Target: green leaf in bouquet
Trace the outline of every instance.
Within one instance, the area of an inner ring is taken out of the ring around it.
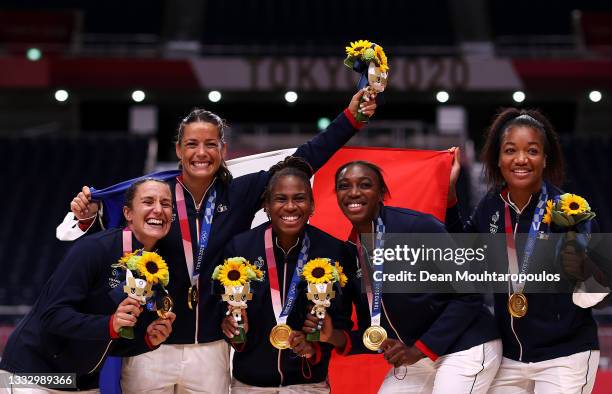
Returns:
[[[348,56],[347,57],[344,61],[344,65],[351,69],[353,68],[354,63],[356,59],[354,57]]]
[[[556,225],[560,227],[569,227],[575,224],[571,221],[569,217],[563,213],[553,210],[551,213],[552,218],[552,222]]]
[[[214,270],[211,278],[214,280],[217,280],[219,276],[219,272],[222,266],[223,265],[217,265]]]
[[[574,215],[573,217],[575,224],[576,224],[580,223],[584,221],[593,219],[596,215],[594,212],[585,212],[583,213]]]

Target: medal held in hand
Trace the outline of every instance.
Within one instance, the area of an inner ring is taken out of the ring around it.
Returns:
[[[319,318],[318,329],[306,335],[308,341],[320,341],[320,333],[325,317],[327,308],[331,306],[331,301],[335,296],[333,289],[333,284],[339,282],[341,286],[345,286],[347,279],[342,268],[338,262],[332,264],[332,260],[325,258],[317,258],[309,261],[303,268],[302,277],[307,281],[307,298],[315,304],[309,313]]]
[[[382,47],[378,44],[372,43],[367,40],[359,40],[351,43],[346,49],[347,57],[343,62],[346,66],[360,73],[361,77],[358,83],[358,89],[367,88],[367,95],[373,97],[385,90],[387,84],[389,68],[386,55]],[[360,122],[367,121],[368,117],[359,112],[355,119]],[[363,97],[360,102],[364,101]]]
[[[228,310],[226,315],[232,315],[234,319],[238,324],[239,334],[230,339],[234,343],[244,343],[246,339],[246,334],[242,317],[242,311],[247,308],[247,301],[252,299],[253,294],[250,291],[250,280],[263,281],[263,272],[253,265],[243,257],[233,257],[225,260],[223,264],[216,267],[212,276],[213,280],[217,280],[224,286],[224,293],[222,296],[222,300],[228,303]]]
[[[124,293],[136,300],[148,310],[153,312],[157,312],[158,316],[165,318],[167,312],[172,310],[173,303],[172,299],[165,288],[169,282],[169,273],[167,265],[160,255],[154,252],[148,252],[141,249],[131,253],[126,253],[117,263],[112,265],[113,268],[120,268],[126,271],[126,275],[125,284],[123,288]],[[134,333],[133,327],[122,327],[119,331],[120,336],[127,339],[134,339]]]
[[[289,337],[292,331],[291,327],[286,324],[276,324],[272,329],[269,336],[270,343],[277,349],[282,350],[290,348]]]

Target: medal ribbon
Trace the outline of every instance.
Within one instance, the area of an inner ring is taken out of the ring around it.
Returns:
[[[356,243],[358,251],[358,256],[365,283],[369,307],[371,314],[371,326],[380,326],[381,316],[382,286],[382,281],[373,281],[374,283],[370,281],[368,265],[366,261],[361,240],[357,233],[353,232],[350,236],[356,238]],[[377,219],[375,249],[382,249],[384,246],[384,241],[385,227],[382,220],[379,216]],[[373,277],[376,272],[383,273],[383,264],[373,265]]]
[[[194,268],[194,262],[191,238],[190,229],[187,213],[184,193],[180,177],[177,177],[177,182],[175,186],[175,194],[180,227],[182,239],[185,258],[192,286],[197,284],[204,252],[207,246],[210,236],[211,229],[216,198],[216,189],[212,190],[206,203],[204,214],[204,221],[202,224],[200,232],[198,253],[196,263]]]
[[[128,254],[132,252],[132,233],[127,226],[123,230],[122,234],[123,254]]]
[[[294,271],[284,306],[282,306],[276,263],[273,246],[272,237],[272,227],[270,226],[265,231],[264,237],[267,269],[270,286],[270,291],[275,318],[278,324],[286,324],[287,318],[291,311],[297,297],[297,287],[299,283],[302,270],[305,263],[308,257],[308,250],[310,246],[310,241],[308,235],[304,231],[304,236],[296,267]]]
[[[534,250],[538,231],[546,209],[546,202],[548,198],[546,185],[543,181],[540,195],[529,230],[528,237],[525,246],[520,268],[520,273],[524,274],[528,271],[530,258]],[[505,230],[509,268],[511,274],[515,274],[519,273],[518,259],[515,242],[515,235],[512,226],[509,204],[504,199],[505,207]],[[522,292],[526,283],[520,282],[512,282],[512,291]]]

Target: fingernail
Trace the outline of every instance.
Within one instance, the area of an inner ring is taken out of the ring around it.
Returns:
[[[239,335],[240,333],[237,329],[235,332],[235,335]]]

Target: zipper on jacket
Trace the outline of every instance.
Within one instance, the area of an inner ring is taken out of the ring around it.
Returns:
[[[518,209],[518,207],[511,201],[508,196],[509,204],[516,213],[516,222],[514,227],[513,236],[516,240],[516,234],[518,230],[518,227],[522,211]],[[518,360],[522,362],[523,348],[522,344],[516,331],[514,327],[514,317],[510,315],[511,319],[511,330],[519,346],[519,356]],[[523,210],[530,204],[531,197],[528,202],[523,209]],[[510,283],[509,286],[513,286]],[[512,288],[509,289],[513,290]]]
[[[111,345],[113,341],[111,340],[110,340],[106,347],[106,348],[103,354],[99,360],[95,365],[93,369],[88,372],[87,374],[90,374],[97,370],[97,369],[104,360],[106,355],[108,352]]]
[[[195,218],[196,222],[196,234],[197,238],[196,243],[199,248],[199,227],[200,229],[199,221],[200,209],[203,202],[211,187],[214,185],[216,179],[215,177],[204,193],[202,199],[198,205],[195,200],[192,194],[186,186],[181,181],[177,179],[177,180],[190,196],[194,204],[196,214]],[[195,345],[199,343],[198,339],[199,329],[199,307],[196,306],[195,311],[195,320],[194,341]],[[198,293],[199,291],[199,284],[195,284],[198,286]],[[190,282],[191,284],[191,278],[189,278]]]
[[[285,289],[286,285],[287,263],[287,258],[288,254],[285,254],[284,257],[283,283],[282,304],[283,306],[285,303]],[[282,357],[282,350],[279,349],[278,352],[277,365],[277,369],[279,373],[280,377],[280,382],[279,387],[282,387],[284,379],[284,375],[282,371],[281,363]]]

